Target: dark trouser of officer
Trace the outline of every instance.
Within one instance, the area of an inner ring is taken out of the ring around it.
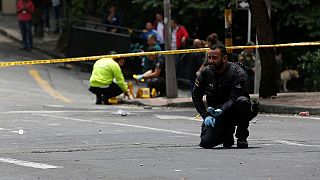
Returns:
[[[90,87],[89,90],[90,91],[95,94],[96,94],[96,104],[103,104],[101,103],[109,104],[107,100],[113,97],[117,96],[123,93],[122,89],[115,83],[114,82],[107,87]]]
[[[250,94],[254,93],[254,74],[250,75],[248,75],[248,81],[249,87],[248,85],[248,90]]]
[[[165,96],[166,94],[166,86],[165,79],[161,77],[157,77],[157,78],[148,79],[147,81],[147,85],[150,89],[150,92],[154,87],[158,93],[159,91],[160,93],[159,97],[160,96]]]
[[[238,147],[242,148],[238,141],[247,143],[246,139],[249,135],[248,126],[249,128],[249,121],[252,119],[251,104],[250,100],[247,97],[241,96],[236,101],[231,108],[231,109],[224,113],[222,117],[216,117],[215,127],[208,127],[202,124],[201,139],[200,146],[204,148],[212,148],[218,145],[223,144],[224,147],[228,148],[234,145],[234,140],[233,135],[235,130],[235,126],[237,126],[236,135],[238,143]]]

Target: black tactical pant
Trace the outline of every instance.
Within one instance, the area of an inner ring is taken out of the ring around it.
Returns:
[[[161,77],[157,77],[157,78],[148,79],[147,81],[147,85],[150,89],[150,93],[152,89],[155,88],[158,93],[159,91],[160,95],[161,96],[165,96],[166,94],[166,86],[165,79]]]
[[[215,127],[208,127],[202,124],[201,135],[201,139],[200,146],[206,148],[211,148],[221,144],[225,147],[229,147],[233,145],[234,141],[233,136],[235,130],[235,126],[237,126],[236,134],[235,136],[240,140],[246,140],[249,135],[248,126],[249,128],[249,122],[252,118],[251,103],[249,99],[241,95],[236,101],[231,108],[230,111],[224,113],[223,116],[216,118]]]
[[[119,95],[123,93],[122,89],[115,83],[113,83],[108,86],[108,87],[103,88],[99,87],[90,87],[89,90],[90,91],[95,94],[96,94],[96,104],[107,103],[105,104],[109,103],[107,101],[108,99]]]

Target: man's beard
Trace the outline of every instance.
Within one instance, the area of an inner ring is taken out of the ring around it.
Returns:
[[[223,63],[220,62],[219,64],[212,64],[214,63],[209,64],[209,66],[212,70],[216,71],[220,71],[223,67]]]

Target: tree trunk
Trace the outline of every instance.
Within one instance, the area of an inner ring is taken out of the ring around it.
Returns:
[[[259,53],[261,61],[261,77],[259,93],[259,97],[268,98],[272,96],[276,96],[278,89],[277,82],[278,76],[277,71],[275,71],[276,67],[275,54],[273,48],[260,48]],[[268,10],[266,5],[265,0],[249,0],[250,9],[256,29],[258,42],[260,44],[273,44],[273,38],[272,27],[270,18],[268,14]]]

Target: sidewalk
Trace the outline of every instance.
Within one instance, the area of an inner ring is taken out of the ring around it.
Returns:
[[[301,93],[278,93],[276,98],[270,99],[259,99],[257,94],[252,94],[250,95],[252,99],[257,99],[260,103],[260,112],[265,113],[290,114],[297,114],[303,111],[308,111],[312,115],[320,114],[320,92],[305,93],[303,92]],[[133,104],[154,107],[156,106],[161,107],[194,107],[191,99],[189,90],[181,90],[179,89],[177,98],[157,98],[143,99],[123,100],[124,103],[129,104]],[[54,51],[55,46],[59,37],[58,34],[46,33],[44,38],[34,40],[34,50],[36,50],[51,56],[57,59],[64,56]],[[8,15],[0,15],[0,34],[4,35],[16,41],[21,42],[21,36],[19,30],[17,21],[16,16]]]
[[[33,38],[33,46],[34,44],[33,50],[36,50],[53,57],[54,58],[62,58],[64,55],[60,53],[55,51],[55,47],[59,38],[59,34],[50,32],[44,32],[44,37],[40,38]],[[20,29],[19,29],[17,17],[14,15],[6,15],[0,14],[0,22],[1,20],[0,27],[0,34],[1,34],[14,40],[20,43],[21,43],[21,36]],[[51,23],[53,23],[52,20]]]

